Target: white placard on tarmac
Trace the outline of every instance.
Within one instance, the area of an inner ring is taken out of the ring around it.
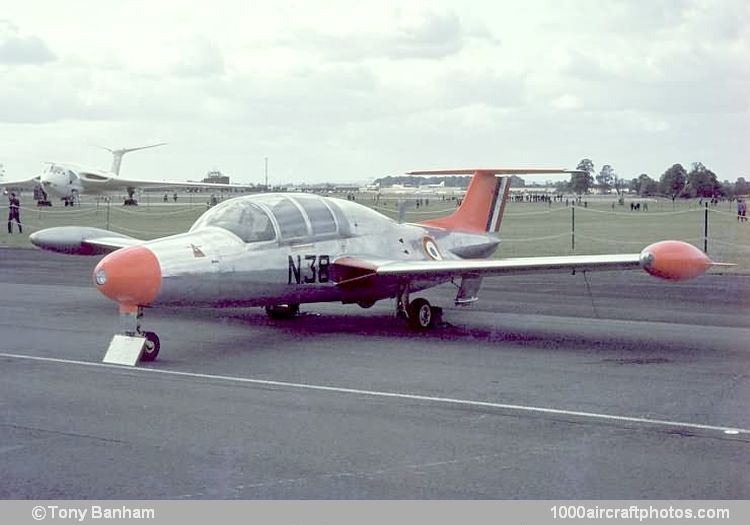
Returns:
[[[135,366],[139,361],[143,351],[145,341],[144,337],[115,334],[112,339],[103,360],[104,363],[124,365],[131,366]]]

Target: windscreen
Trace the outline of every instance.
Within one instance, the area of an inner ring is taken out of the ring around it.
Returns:
[[[225,229],[233,233],[246,243],[272,240],[276,237],[272,222],[266,213],[260,207],[253,203],[242,199],[233,199],[221,204],[206,213],[194,223],[191,231],[202,227],[213,226]]]

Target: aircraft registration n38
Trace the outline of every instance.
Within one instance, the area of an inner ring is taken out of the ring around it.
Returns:
[[[271,318],[294,317],[303,303],[338,302],[369,307],[379,300],[395,298],[396,315],[418,330],[430,329],[442,311],[414,293],[452,280],[457,286],[456,305],[467,305],[477,300],[483,277],[530,272],[568,272],[641,268],[655,277],[674,280],[694,278],[716,264],[697,248],[681,241],[661,241],[644,248],[641,253],[513,258],[489,258],[500,245],[499,232],[509,193],[511,175],[565,173],[570,171],[554,169],[464,169],[409,172],[413,175],[473,175],[462,203],[450,216],[403,225],[357,202],[308,194],[267,193],[232,198],[206,211],[187,232],[147,241],[96,228],[62,226],[41,230],[31,235],[32,244],[44,249],[70,254],[89,255],[108,253],[95,267],[92,278],[98,291],[118,303],[125,335],[139,340],[141,360],[155,360],[161,346],[157,334],[140,328],[145,307],[196,305],[215,307],[263,306]]]

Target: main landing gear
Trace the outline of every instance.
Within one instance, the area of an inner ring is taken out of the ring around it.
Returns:
[[[265,310],[268,317],[275,320],[288,319],[296,317],[299,313],[299,304],[281,304],[277,305],[269,305],[265,306]]]
[[[77,205],[80,206],[80,198],[78,190],[71,190],[70,195],[63,198],[65,208],[66,207],[73,207]]]
[[[418,298],[411,301],[409,299],[408,287],[404,287],[397,296],[396,307],[396,314],[398,318],[406,320],[409,327],[416,331],[426,331],[435,327],[442,319],[442,308],[433,306],[425,298]]]
[[[135,188],[129,188],[131,187],[127,188],[128,197],[124,200],[123,205],[126,206],[136,206],[139,204],[138,203],[134,196],[135,192]]]

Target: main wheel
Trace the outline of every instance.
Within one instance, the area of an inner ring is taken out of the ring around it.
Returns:
[[[145,338],[144,349],[141,358],[142,361],[148,361],[146,362],[154,361],[158,355],[160,348],[160,341],[158,335],[153,332],[147,331],[143,333]]]
[[[430,304],[426,299],[420,298],[411,301],[408,307],[408,322],[410,327],[416,330],[423,331],[431,329],[434,324],[433,310]]]
[[[265,308],[267,315],[272,319],[290,319],[298,315],[299,311],[299,304],[282,304],[280,305],[267,305]]]

